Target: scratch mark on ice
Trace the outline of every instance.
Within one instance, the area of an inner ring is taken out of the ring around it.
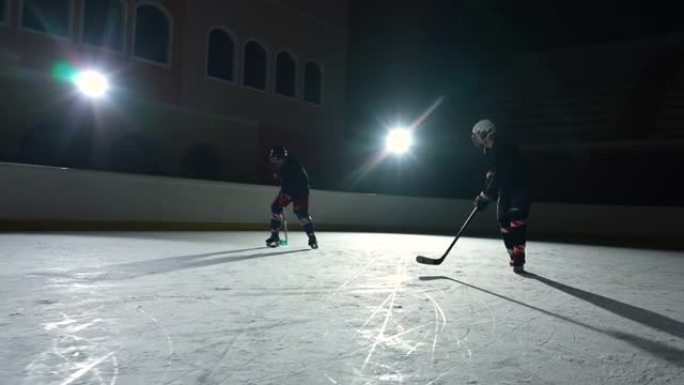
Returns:
[[[106,355],[94,361],[90,364],[76,372],[63,381],[60,385],[68,385],[72,383],[97,366],[111,357],[115,352],[112,351]]]

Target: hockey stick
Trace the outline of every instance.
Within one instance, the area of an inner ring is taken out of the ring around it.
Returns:
[[[285,237],[285,241],[281,240],[279,242],[280,246],[287,246],[288,244],[287,226],[286,211],[284,207],[283,210],[283,229]]]
[[[434,259],[423,256],[417,256],[415,260],[419,263],[425,264],[438,265],[442,263],[455,244],[478,210],[478,207],[474,207],[472,211],[460,229],[449,247],[441,257],[437,259]],[[494,179],[493,174],[488,173],[487,175],[486,188],[482,191],[486,191],[490,190],[494,183]]]
[[[423,264],[438,265],[442,263],[445,259],[469,223],[474,216],[478,209],[479,208],[475,207],[467,218],[465,222],[460,229],[449,247],[441,257],[437,259],[434,259],[423,256],[420,255],[416,257],[416,261]]]

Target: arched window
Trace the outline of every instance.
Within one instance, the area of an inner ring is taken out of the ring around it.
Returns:
[[[282,52],[278,54],[276,61],[276,79],[275,92],[278,94],[293,97],[295,96],[296,72],[296,66],[294,58],[288,52]]]
[[[208,55],[207,64],[207,75],[211,77],[217,78],[230,81],[234,80],[234,54],[235,44],[229,33],[223,30],[216,28],[209,33]]]
[[[120,51],[123,49],[125,8],[122,0],[84,0],[83,7],[82,41],[88,44],[105,47]]]
[[[168,12],[160,6],[155,4],[141,4],[136,8],[135,25],[134,48],[134,56],[161,64],[170,64],[171,58],[171,37],[172,35],[171,18]]]
[[[24,0],[22,4],[22,10],[21,25],[23,28],[46,33],[62,37],[68,37],[69,31],[71,7],[70,0]]]
[[[254,41],[250,41],[245,45],[244,52],[244,63],[243,84],[255,88],[264,90],[266,89],[267,57],[265,49],[261,45]]]
[[[305,66],[304,93],[304,99],[309,102],[317,104],[321,104],[321,90],[322,76],[321,71],[319,67],[316,63],[312,62],[308,62]]]

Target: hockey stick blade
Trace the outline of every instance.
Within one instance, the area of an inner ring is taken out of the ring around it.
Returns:
[[[428,258],[424,256],[417,256],[416,259],[417,262],[422,264],[437,265],[441,264],[445,259],[467,226],[478,210],[477,208],[474,208],[460,229],[449,247],[442,256],[438,259],[434,259]]]
[[[434,259],[419,255],[419,256],[416,257],[416,261],[419,263],[424,264],[434,265],[438,265],[442,263],[444,259],[443,257],[438,259]]]

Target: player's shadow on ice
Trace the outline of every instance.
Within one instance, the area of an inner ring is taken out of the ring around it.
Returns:
[[[111,265],[103,267],[104,273],[100,278],[105,280],[126,279],[135,278],[143,276],[159,274],[226,263],[237,262],[246,260],[298,253],[312,250],[308,248],[280,251],[266,252],[236,256],[225,256],[226,255],[258,250],[268,249],[274,250],[265,246],[261,247],[197,254],[171,257],[140,261],[129,263]],[[213,258],[211,257],[223,256],[219,258]]]
[[[684,323],[648,310],[628,304],[600,295],[589,292],[573,287],[561,283],[532,273],[524,273],[523,276],[529,278],[537,280],[549,286],[602,308],[612,313],[661,331],[682,339],[684,339]]]
[[[677,337],[681,338],[684,333],[684,323],[675,320],[647,310],[568,286],[532,273],[524,273],[527,278],[536,279],[543,283],[596,305],[609,311],[642,324],[662,331]],[[546,310],[476,286],[447,276],[423,276],[418,278],[423,281],[438,280],[449,280],[496,297],[534,310],[555,318],[619,339],[662,358],[679,366],[684,366],[684,350],[679,349],[657,341],[652,341],[636,335],[620,331],[600,328],[569,317]]]

